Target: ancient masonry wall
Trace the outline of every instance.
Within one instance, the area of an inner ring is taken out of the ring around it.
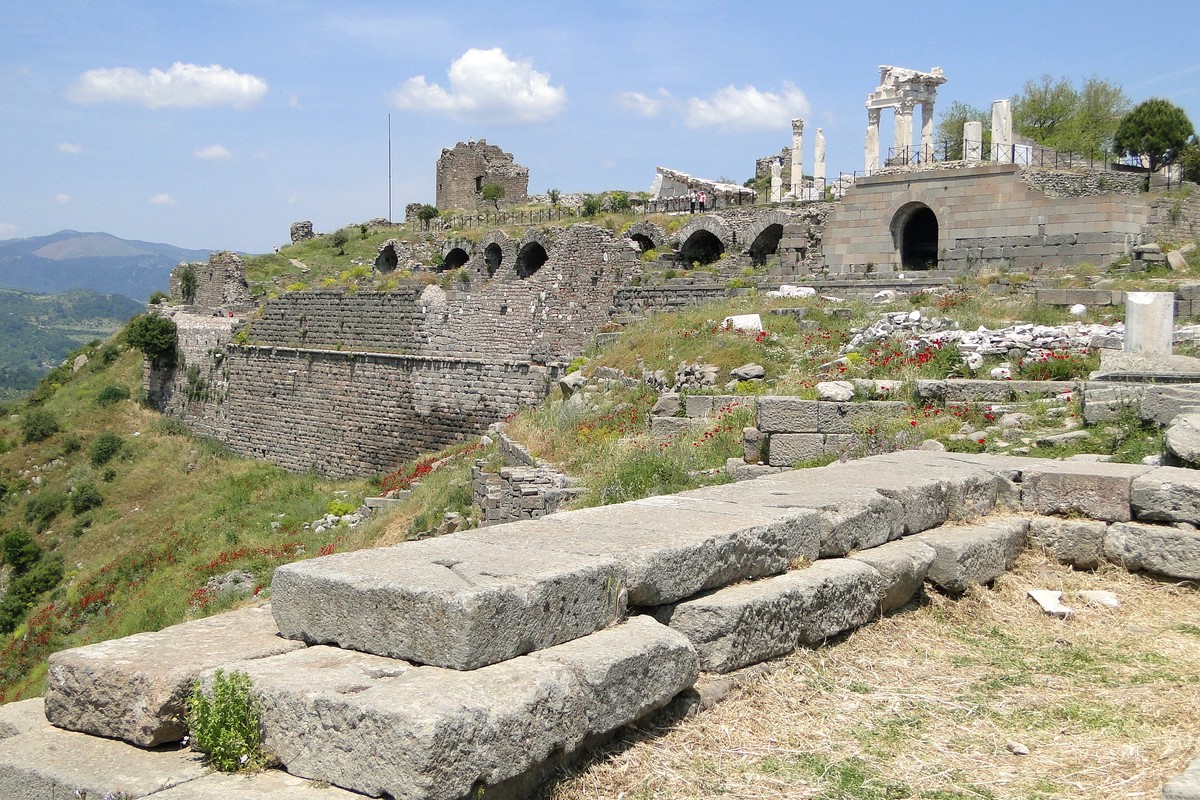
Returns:
[[[436,166],[436,206],[439,210],[456,209],[472,209],[482,204],[481,189],[488,184],[497,184],[505,188],[503,204],[521,204],[528,200],[528,169],[515,163],[513,155],[483,140],[465,143],[459,142],[451,149],[443,149]]]
[[[981,263],[1001,263],[1018,270],[1065,269],[1086,261],[1102,265],[1123,256],[1128,242],[1142,235],[1151,218],[1151,203],[1143,198],[1109,194],[1051,198],[1023,182],[1018,166],[992,165],[961,169],[902,173],[861,179],[828,217],[821,242],[825,263],[830,273],[851,272],[856,265],[872,264],[877,271],[902,271],[898,243],[900,221],[914,203],[930,207],[938,221],[938,269],[964,272]]]
[[[180,263],[169,275],[168,293],[171,301],[210,308],[244,308],[252,305],[241,259],[235,253],[225,251],[211,254],[208,262]],[[190,269],[195,277],[194,297],[186,300],[183,295],[182,276],[185,271]]]

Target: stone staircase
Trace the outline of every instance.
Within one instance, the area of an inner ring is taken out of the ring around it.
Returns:
[[[317,798],[328,800],[366,795],[405,798],[521,797],[550,766],[680,698],[692,698],[704,673],[725,673],[822,642],[905,604],[927,582],[950,594],[999,577],[1029,541],[1080,567],[1103,558],[1183,580],[1200,580],[1200,533],[1170,526],[1178,522],[1200,525],[1200,472],[1174,468],[907,451],[606,507],[574,511],[380,549],[332,555],[283,566],[276,571],[270,604],[56,654],[51,658],[46,697],[0,707],[0,797],[22,800],[124,793],[126,797]],[[180,749],[182,700],[194,679],[209,680],[216,668],[247,671],[262,705],[263,745],[283,766],[249,778],[209,774],[191,752]]]

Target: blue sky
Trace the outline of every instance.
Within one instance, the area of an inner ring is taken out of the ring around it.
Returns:
[[[392,209],[398,220],[408,202],[433,202],[435,164],[442,148],[472,137],[500,145],[530,170],[530,191],[648,190],[658,164],[708,178],[751,178],[755,160],[790,144],[790,117],[806,118],[805,165],[811,170],[814,129],[825,130],[829,174],[862,169],[866,96],[877,84],[880,63],[925,70],[940,65],[949,80],[938,93],[939,111],[958,100],[983,108],[1046,73],[1079,82],[1093,75],[1121,84],[1134,103],[1156,95],[1176,102],[1200,125],[1200,2],[1043,2],[890,4],[861,2],[610,2],[604,3],[462,2],[316,2],[312,0],[110,0],[91,2],[0,0],[0,239],[40,236],[68,227],[190,247],[264,252],[286,240],[289,223],[310,218],[321,232],[388,213],[387,118],[392,116]]]

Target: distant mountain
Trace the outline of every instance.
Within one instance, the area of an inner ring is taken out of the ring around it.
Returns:
[[[47,236],[0,241],[0,286],[27,292],[56,293],[73,290],[115,293],[139,300],[145,300],[156,290],[166,290],[169,272],[181,261],[206,261],[212,251],[183,249],[170,245],[123,239],[103,232],[84,233],[65,230]]]

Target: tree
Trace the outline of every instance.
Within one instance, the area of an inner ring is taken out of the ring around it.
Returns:
[[[1113,149],[1116,154],[1140,158],[1146,166],[1146,188],[1148,191],[1150,175],[1162,167],[1171,163],[1179,157],[1195,134],[1194,127],[1184,111],[1167,100],[1153,98],[1138,105],[1123,118],[1114,135]]]
[[[168,365],[174,362],[176,335],[176,325],[171,319],[151,314],[143,314],[133,318],[125,327],[125,339],[131,346],[141,350],[146,357],[154,361],[161,361]]]
[[[561,199],[561,193],[559,189],[555,188],[548,189],[547,196],[552,207],[557,207]]]
[[[495,183],[488,183],[483,186],[481,190],[481,197],[486,202],[491,202],[498,212],[500,200],[504,198],[505,190],[502,185]]]
[[[189,263],[181,267],[178,274],[180,294],[182,299],[185,304],[192,304],[195,299],[198,286],[198,278],[195,266]]]
[[[963,132],[966,121],[978,121],[982,125],[983,147],[980,157],[985,157],[990,151],[990,118],[989,113],[956,100],[943,114],[937,126],[934,142],[935,154],[941,155],[947,160],[959,160],[964,157],[963,146]]]
[[[1107,150],[1120,120],[1131,105],[1120,86],[1093,76],[1087,79],[1077,91],[1065,77],[1056,79],[1044,74],[1039,80],[1026,82],[1022,92],[1013,98],[1013,124],[1015,132],[1041,145],[1065,152],[1095,152]]]
[[[439,210],[434,205],[424,204],[417,211],[416,217],[421,221],[424,227],[428,230],[432,221],[440,216]]]
[[[1193,137],[1178,159],[1182,170],[1182,178],[1191,182],[1200,183],[1200,142],[1197,137]]]
[[[338,248],[338,255],[345,255],[344,246],[349,242],[349,235],[345,229],[339,229],[330,235],[330,242],[331,246]]]
[[[1078,103],[1078,95],[1064,76],[1056,80],[1048,74],[1043,74],[1039,81],[1026,81],[1022,93],[1012,98],[1013,131],[1048,147],[1054,147],[1061,127],[1073,114]]]

